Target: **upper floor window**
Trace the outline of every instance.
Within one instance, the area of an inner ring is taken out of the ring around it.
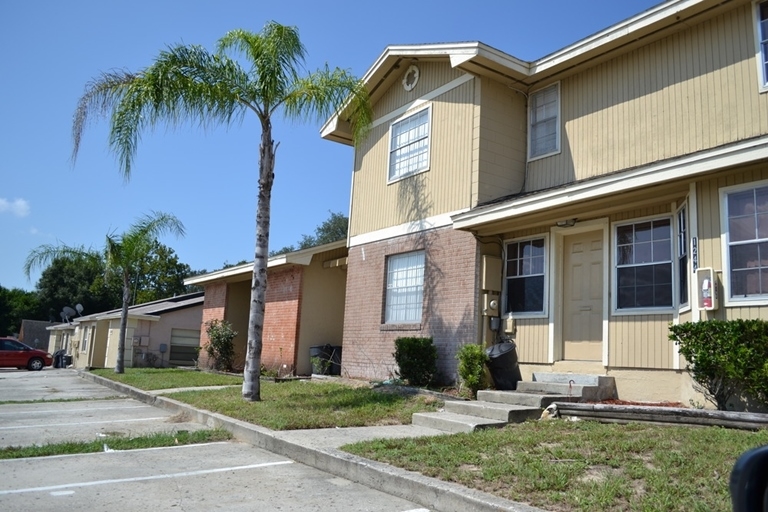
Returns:
[[[558,152],[560,147],[559,134],[559,84],[554,84],[530,95],[530,103],[529,158],[532,159],[549,155]]]
[[[385,323],[420,323],[422,314],[423,290],[425,259],[424,251],[413,252],[389,256],[387,260],[387,282],[385,312]]]
[[[545,275],[546,263],[545,238],[534,239],[511,242],[507,244],[506,259],[506,313],[545,313]]]
[[[768,296],[768,183],[763,182],[757,187],[731,189],[725,192],[725,218],[727,250],[727,264],[726,299],[731,301],[748,300],[765,300]]]
[[[616,247],[616,310],[672,307],[673,301],[672,231],[671,220],[667,218],[645,221],[617,226],[615,239]]]
[[[756,32],[756,40],[758,47],[757,53],[758,63],[760,70],[761,84],[763,91],[768,91],[768,1],[764,1],[756,4],[756,19],[757,23]]]
[[[388,179],[391,181],[429,169],[430,108],[426,108],[393,124],[390,131],[391,135],[390,146]]]

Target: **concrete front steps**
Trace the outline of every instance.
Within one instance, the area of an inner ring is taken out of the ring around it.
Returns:
[[[446,401],[444,411],[432,413],[415,413],[412,417],[412,424],[427,427],[452,433],[469,432],[483,428],[499,428],[511,423],[518,423],[539,418],[543,409],[554,402],[598,401],[610,398],[616,398],[616,389],[613,377],[594,375],[560,374],[551,373],[533,373],[533,381],[519,381],[516,391],[483,390],[478,392],[477,401]]]

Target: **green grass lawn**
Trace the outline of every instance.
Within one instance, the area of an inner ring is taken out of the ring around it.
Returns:
[[[189,370],[169,368],[125,368],[125,373],[117,374],[111,369],[93,369],[91,373],[144,390],[154,390],[187,387],[193,387],[223,385],[241,385],[243,380],[241,376],[236,376]]]
[[[354,454],[494,494],[501,497],[554,511],[585,511],[608,510],[637,511],[726,511],[731,509],[728,485],[730,472],[738,456],[748,449],[768,443],[768,430],[753,432],[711,427],[667,427],[642,424],[619,425],[585,421],[530,421],[501,429],[429,438],[371,441],[346,446],[342,449]]]
[[[352,387],[342,384],[328,382],[294,381],[281,383],[261,382],[261,402],[243,402],[240,388],[231,388],[218,390],[178,392],[167,396],[197,407],[220,413],[233,418],[260,425],[275,430],[284,430],[400,424],[410,424],[413,412],[434,411],[442,406],[443,402],[431,396],[414,395],[407,396],[379,391],[365,387]]]

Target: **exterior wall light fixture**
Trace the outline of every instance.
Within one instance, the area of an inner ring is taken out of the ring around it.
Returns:
[[[572,227],[576,224],[577,220],[576,218],[570,218],[572,219],[568,219],[557,221],[556,223],[557,227]]]

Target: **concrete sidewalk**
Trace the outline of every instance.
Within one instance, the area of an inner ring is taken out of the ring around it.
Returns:
[[[340,446],[360,441],[387,438],[399,438],[444,435],[442,431],[411,425],[339,428],[284,431],[275,431],[208,411],[201,410],[161,395],[161,392],[147,392],[85,372],[79,372],[82,378],[98,383],[138,400],[175,413],[186,412],[196,421],[211,428],[223,428],[230,432],[239,440],[284,456],[351,481],[415,502],[433,511],[446,512],[486,511],[543,512],[537,508],[507,500],[482,492],[360,457],[338,450]],[[163,390],[166,394],[172,390]]]

